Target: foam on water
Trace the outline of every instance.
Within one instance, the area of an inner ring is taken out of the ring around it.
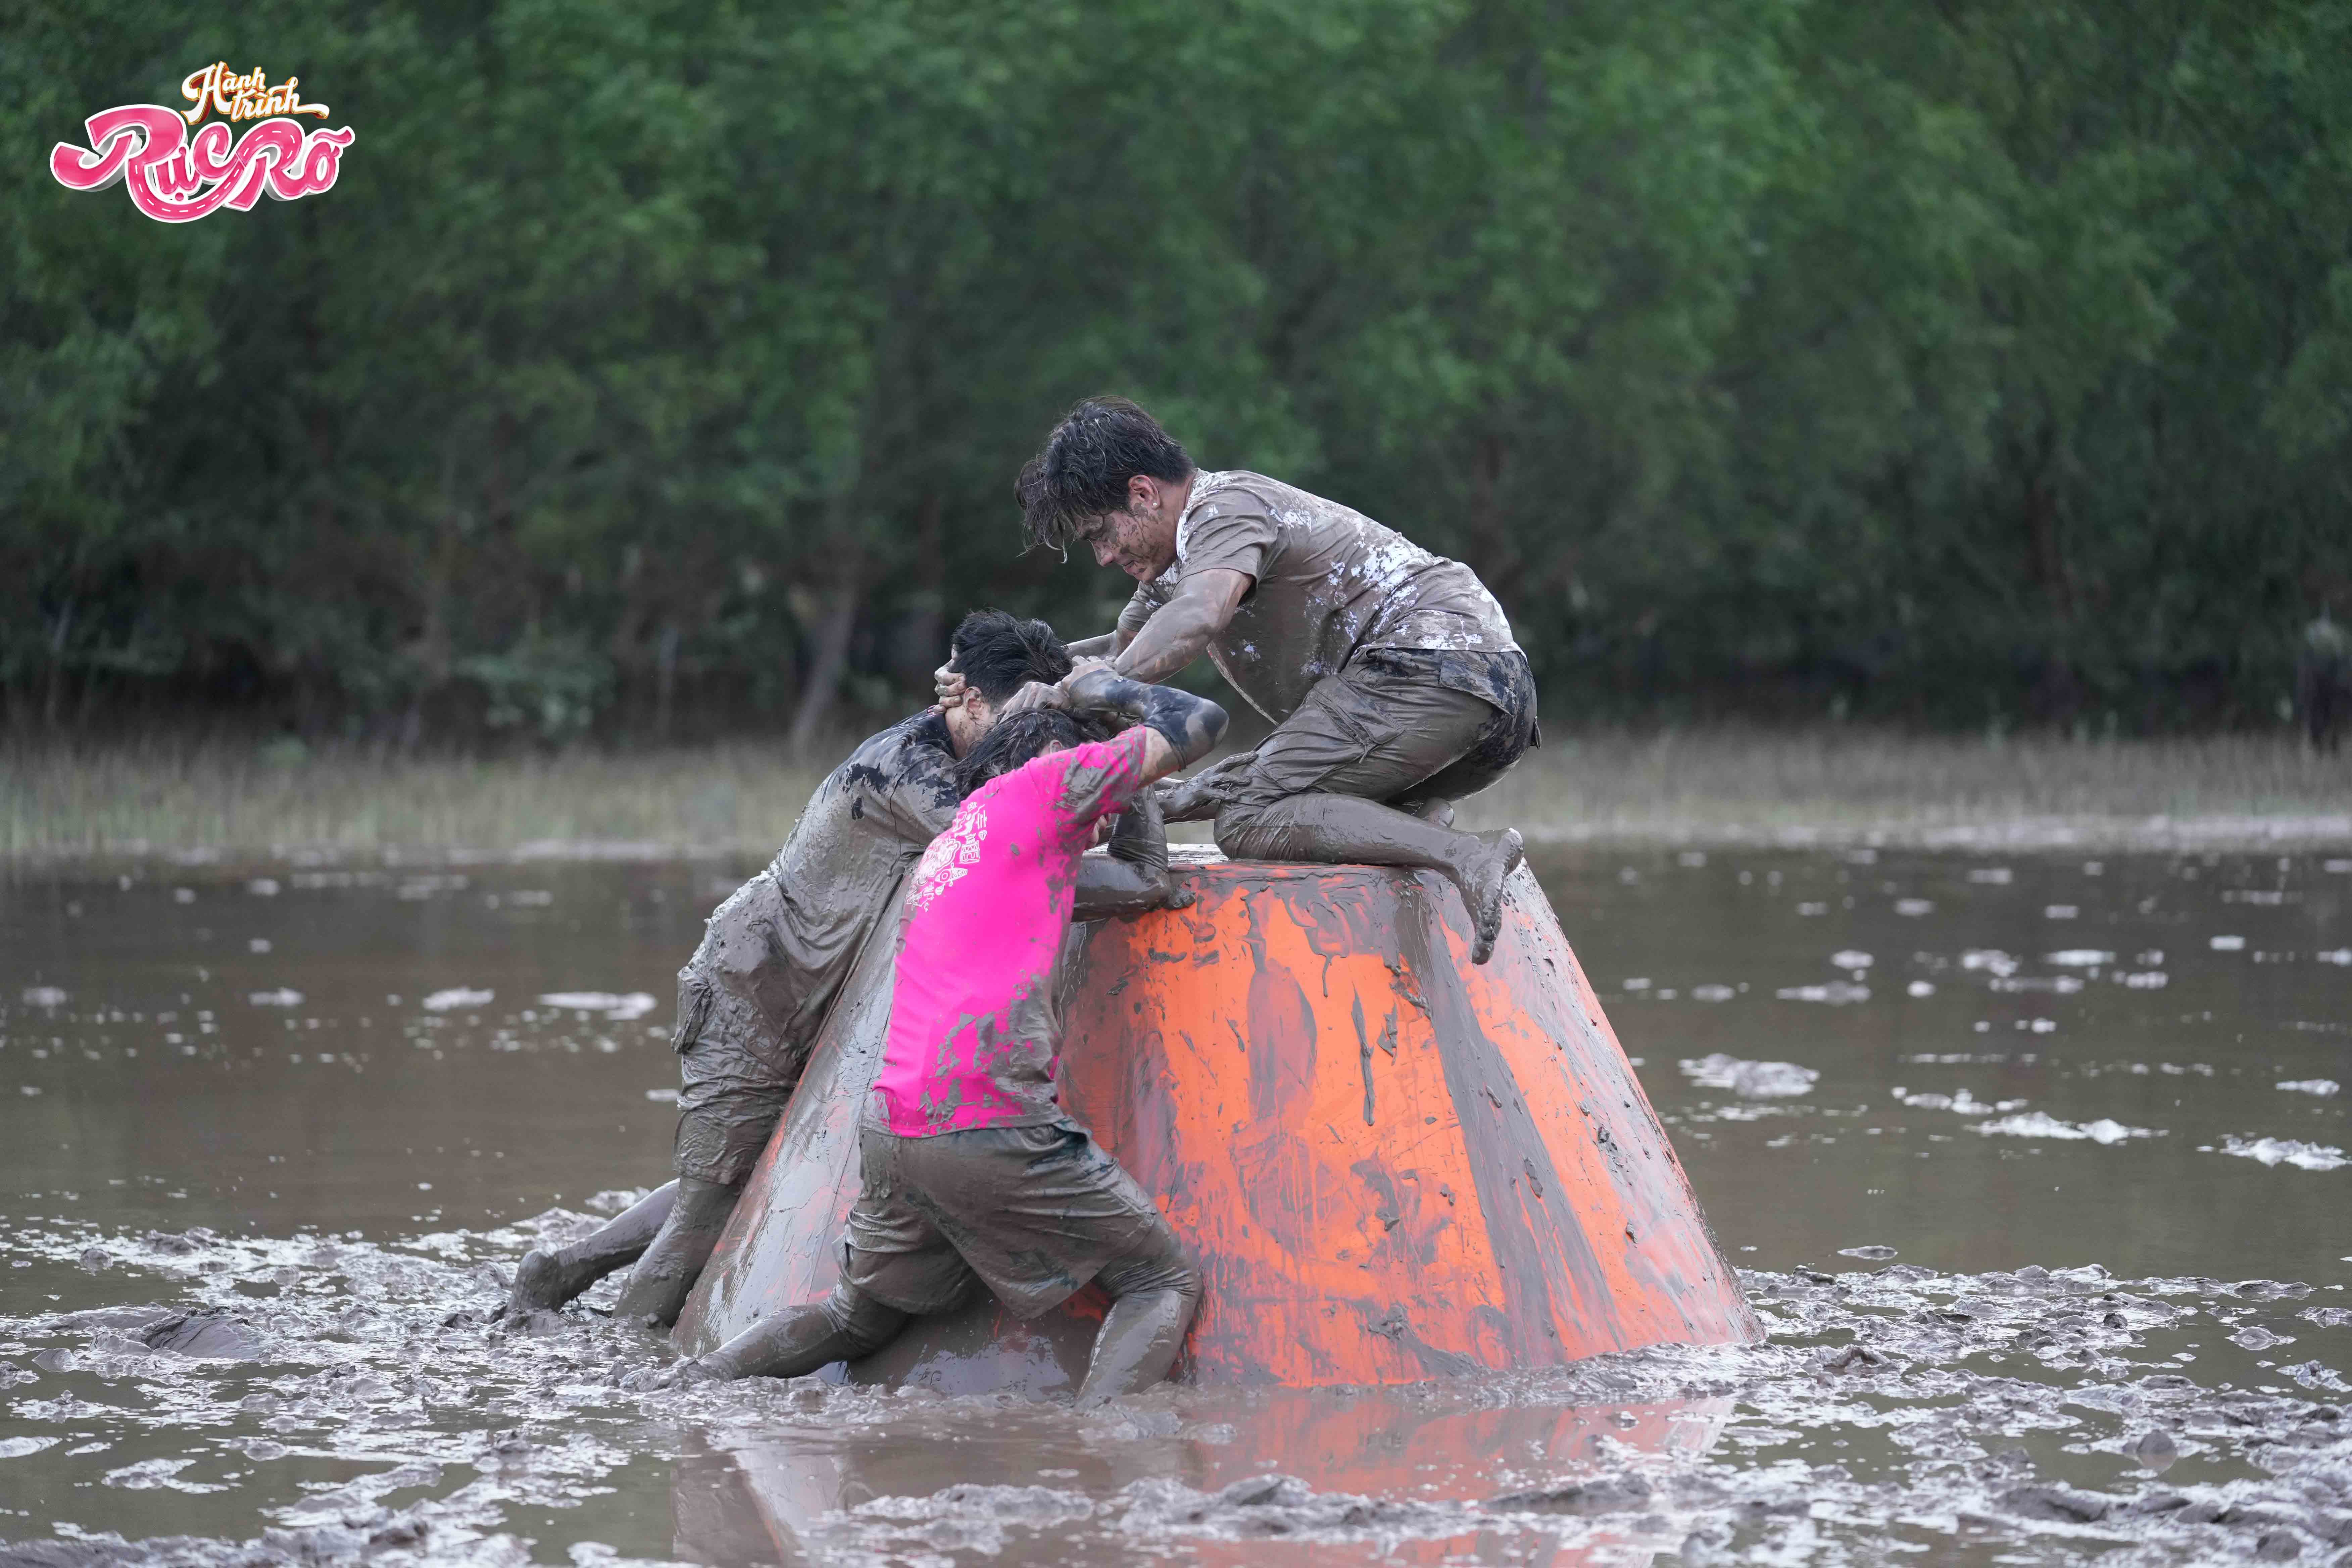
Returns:
[[[453,987],[435,991],[425,997],[420,1005],[427,1011],[438,1013],[458,1009],[486,1005],[496,998],[493,990]]]
[[[2253,1159],[2269,1167],[2284,1163],[2312,1171],[2332,1171],[2352,1163],[2339,1148],[2293,1140],[2284,1140],[2265,1136],[2248,1140],[2231,1134],[2220,1148],[2221,1152]]]
[[[2130,1139],[2158,1136],[2153,1130],[2128,1127],[2105,1117],[2080,1124],[2062,1121],[2037,1110],[1975,1123],[1971,1130],[1979,1133],[2075,1141],[2086,1140],[2102,1144],[2118,1143]]]
[[[619,1379],[664,1357],[659,1344],[580,1310],[510,1335],[487,1328],[503,1268],[529,1243],[576,1231],[588,1217],[556,1210],[525,1225],[376,1244],[18,1226],[0,1240],[11,1263],[98,1271],[125,1306],[0,1318],[0,1370],[21,1435],[0,1442],[0,1465],[46,1465],[93,1486],[6,1533],[58,1545],[0,1550],[2,1563],[520,1563],[531,1520],[605,1492],[640,1460],[673,1460],[719,1500],[678,1513],[677,1548],[698,1555],[760,1529],[820,1563],[960,1554],[1072,1563],[1197,1553],[1219,1542],[1318,1542],[1369,1563],[1427,1543],[1486,1558],[1576,1549],[1846,1563],[2004,1542],[2050,1563],[2086,1562],[2125,1545],[2151,1563],[2330,1549],[2352,1509],[2352,1431],[2328,1364],[2252,1360],[2352,1320],[2298,1282],[2113,1279],[2097,1267],[1955,1275],[1907,1265],[1832,1273],[1809,1268],[1743,1276],[1772,1337],[1746,1350],[1659,1349],[1556,1369],[1384,1389],[1150,1393],[1094,1416],[996,1397],[948,1398],[800,1380],[635,1394]],[[112,1498],[142,1492],[245,1507],[268,1533],[123,1542],[105,1531]],[[215,1359],[155,1348],[192,1321],[236,1331]],[[2226,1342],[2204,1381],[2181,1370]]]
[[[1718,1052],[1703,1058],[1681,1060],[1679,1069],[1701,1087],[1729,1089],[1746,1098],[1759,1099],[1783,1098],[1807,1094],[1820,1076],[1818,1070],[1787,1062],[1742,1060]]]
[[[655,997],[649,993],[567,992],[542,994],[536,998],[540,1005],[562,1010],[599,1013],[608,1020],[622,1022],[635,1021],[651,1012],[656,1005]],[[488,1001],[488,993],[482,993],[479,1001]],[[429,998],[425,1005],[430,1008],[433,1002]]]

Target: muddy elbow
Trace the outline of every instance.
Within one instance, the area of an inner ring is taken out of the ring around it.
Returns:
[[[1173,879],[1167,870],[1105,856],[1083,857],[1074,893],[1072,919],[1080,921],[1139,914],[1166,906],[1173,891]]]

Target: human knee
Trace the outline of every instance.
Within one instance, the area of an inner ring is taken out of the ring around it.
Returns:
[[[1181,1297],[1188,1313],[1202,1293],[1202,1277],[1198,1267],[1181,1244],[1170,1236],[1164,1245],[1146,1253],[1118,1260],[1102,1269],[1097,1280],[1115,1300],[1132,1296],[1166,1292]]]
[[[854,1348],[853,1354],[865,1354],[893,1338],[906,1321],[907,1314],[880,1301],[845,1281],[837,1286],[823,1307],[836,1334]]]
[[[677,1179],[677,1192],[673,1211],[689,1222],[703,1223],[715,1214],[722,1221],[730,1213],[745,1184],[746,1177],[731,1181],[716,1181],[698,1176],[683,1175]]]
[[[1213,821],[1213,836],[1218,848],[1230,858],[1240,859],[1286,859],[1286,839],[1279,814],[1264,802],[1230,803],[1219,811]]]

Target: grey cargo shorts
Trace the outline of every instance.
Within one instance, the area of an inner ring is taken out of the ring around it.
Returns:
[[[1108,1266],[1134,1257],[1186,1258],[1185,1249],[1149,1194],[1081,1127],[1065,1121],[1044,1124],[970,1130],[912,1139],[869,1127],[861,1131],[862,1191],[847,1219],[842,1279],[868,1297],[911,1314],[929,1314],[951,1308],[978,1279],[1018,1318],[1034,1317],[1063,1302]]]
[[[1221,843],[1231,829],[1247,830],[1254,813],[1284,799],[1312,793],[1354,795],[1407,809],[1427,800],[1458,800],[1491,786],[1540,740],[1535,683],[1524,653],[1468,653],[1374,648],[1360,652],[1340,671],[1316,682],[1298,707],[1252,752],[1232,759],[1230,774],[1220,770],[1213,792]]]

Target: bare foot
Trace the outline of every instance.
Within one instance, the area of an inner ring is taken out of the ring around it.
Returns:
[[[535,1249],[526,1254],[517,1268],[505,1314],[518,1320],[535,1310],[555,1310],[579,1293],[572,1282],[571,1275],[554,1253]]]
[[[1481,966],[1488,962],[1499,932],[1506,883],[1523,858],[1523,841],[1517,829],[1506,828],[1475,835],[1483,848],[1469,866],[1462,887],[1474,925],[1473,963]]]

